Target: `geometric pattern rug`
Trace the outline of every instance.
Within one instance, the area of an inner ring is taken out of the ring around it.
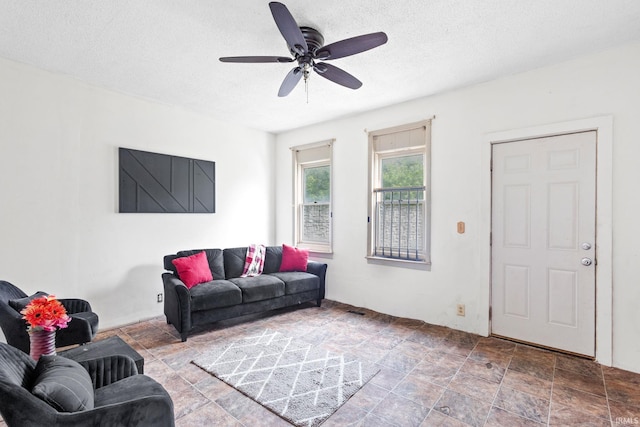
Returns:
[[[267,329],[261,332],[238,338],[234,342],[215,345],[192,361],[193,363],[220,379],[296,426],[314,427],[319,425],[332,414],[375,375],[379,371],[374,365],[360,362],[354,358],[347,355],[335,354],[271,330]]]

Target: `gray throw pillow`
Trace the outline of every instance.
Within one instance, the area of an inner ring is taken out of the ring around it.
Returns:
[[[76,412],[94,408],[94,392],[92,382],[88,373],[81,365],[74,361],[57,355],[40,356],[35,371],[35,381],[32,390],[32,394],[41,399],[60,412]]]
[[[32,300],[40,297],[49,295],[45,292],[39,291],[34,294],[30,296],[22,298],[16,299],[12,299],[8,301],[8,304],[17,311],[19,312],[25,308]]]

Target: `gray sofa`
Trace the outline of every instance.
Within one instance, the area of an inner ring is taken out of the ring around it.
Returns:
[[[268,246],[266,250],[263,275],[241,278],[245,262],[247,247],[216,249],[185,250],[164,257],[164,267],[167,271],[162,276],[164,287],[164,313],[168,323],[173,325],[180,334],[182,341],[186,341],[189,331],[195,326],[241,316],[300,304],[306,302],[315,301],[319,307],[325,295],[325,279],[327,264],[309,261],[306,272],[279,272],[282,259],[282,246]],[[189,289],[179,278],[172,261],[177,258],[194,255],[204,250],[214,281],[199,284]]]

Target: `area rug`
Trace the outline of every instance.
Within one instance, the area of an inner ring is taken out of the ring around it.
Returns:
[[[192,362],[227,383],[296,426],[314,427],[319,425],[342,405],[378,372],[378,368],[368,363],[362,363],[349,355],[336,354],[313,346],[307,343],[268,329],[258,333],[240,337],[233,342],[215,345]]]

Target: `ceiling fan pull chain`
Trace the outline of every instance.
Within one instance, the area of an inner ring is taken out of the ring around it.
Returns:
[[[309,72],[310,65],[305,63],[303,72],[305,87],[306,102],[308,105],[309,101],[309,92],[308,88]]]

